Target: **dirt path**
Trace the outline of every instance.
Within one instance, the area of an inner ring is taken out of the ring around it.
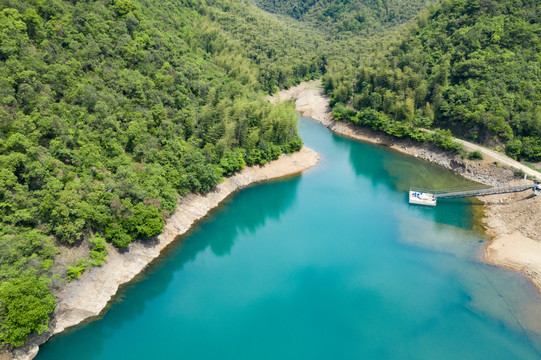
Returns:
[[[483,153],[484,157],[489,157],[497,161],[501,164],[515,168],[520,170],[529,175],[541,180],[541,173],[527,166],[522,164],[515,160],[501,153],[473,143],[460,139],[455,138],[455,140],[463,145],[465,150],[469,151],[473,151],[477,150]]]
[[[512,171],[500,165],[504,165],[524,172],[541,180],[540,173],[500,153],[463,140],[457,139],[467,151],[480,150],[485,156],[484,161],[471,161],[426,145],[407,140],[398,140],[384,134],[343,122],[333,120],[331,110],[328,105],[329,99],[325,94],[319,81],[304,82],[290,89],[281,91],[270,101],[296,100],[296,109],[305,116],[311,117],[320,122],[334,132],[359,140],[385,145],[397,151],[433,162],[452,170],[469,179],[486,184],[495,185],[507,184],[516,185],[524,180],[517,180]],[[532,281],[541,293],[541,196],[536,197],[525,193],[513,193],[479,198],[485,203],[485,222],[488,235],[493,238],[484,251],[485,260],[493,264],[522,272]],[[495,165],[496,160],[499,165]]]
[[[328,127],[332,124],[333,120],[328,96],[325,94],[321,84],[321,79],[308,82],[304,82],[292,88],[283,90],[274,96],[267,98],[272,102],[289,100],[294,99],[296,102],[296,109],[305,116],[313,118]],[[504,154],[470,142],[461,139],[455,138],[455,140],[463,145],[466,151],[473,151],[477,150],[482,152],[484,157],[488,157],[490,161],[496,161],[500,164],[520,170],[529,175],[535,177],[541,181],[541,173],[509,157]],[[376,138],[377,136],[370,136],[363,140],[370,141],[370,138]],[[345,129],[345,125],[334,125],[340,126]],[[381,141],[375,141],[371,141],[380,143]]]

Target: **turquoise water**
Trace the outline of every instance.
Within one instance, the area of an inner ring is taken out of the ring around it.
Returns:
[[[512,272],[484,264],[478,259],[486,240],[474,229],[477,206],[465,200],[441,202],[436,208],[408,206],[406,190],[411,186],[444,187],[465,185],[465,181],[438,167],[373,145],[356,142],[337,136],[308,119],[301,119],[300,129],[305,144],[321,153],[321,163],[301,175],[251,187],[234,195],[172,247],[135,282],[125,287],[102,318],[55,337],[41,348],[37,359],[435,359],[538,359],[541,341],[538,336],[540,297],[525,278]]]

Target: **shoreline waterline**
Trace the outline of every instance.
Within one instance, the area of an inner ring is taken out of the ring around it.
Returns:
[[[480,262],[478,258],[488,238],[473,230],[473,212],[481,208],[465,200],[446,201],[431,209],[408,205],[405,190],[413,180],[425,186],[467,186],[469,182],[441,167],[371,144],[354,141],[333,133],[312,119],[301,117],[298,129],[306,145],[322,154],[318,165],[299,176],[259,184],[236,193],[212,211],[165,251],[130,285],[124,286],[98,321],[90,321],[52,339],[41,348],[36,360],[54,360],[61,358],[88,360],[164,358],[211,359],[266,359],[287,358],[310,359],[347,358],[432,359],[446,353],[465,359],[484,357],[539,359],[541,341],[530,320],[539,319],[534,314],[537,291],[523,275]]]
[[[163,250],[174,242],[176,238],[191,229],[192,225],[234,192],[252,184],[296,174],[316,164],[320,157],[312,150],[304,148],[298,153],[286,156],[268,164],[264,167],[248,168],[219,185],[216,190],[204,196],[190,195],[184,198],[175,212],[167,222],[163,233],[156,241],[144,244],[140,243],[132,244],[128,251],[118,252],[115,248],[110,249],[109,263],[115,262],[117,269],[99,267],[92,269],[81,278],[69,284],[63,291],[53,321],[50,332],[35,338],[36,344],[17,354],[13,359],[31,359],[37,354],[38,344],[42,344],[51,336],[86,321],[92,321],[106,310],[121,286],[131,282],[151,263],[161,255]],[[480,179],[478,173],[465,171],[461,166],[462,173],[453,168],[451,160],[427,150],[413,147],[410,143],[388,142],[384,135],[361,130],[348,124],[333,121],[327,99],[323,96],[318,82],[302,83],[297,87],[284,91],[285,95],[281,100],[300,99],[297,110],[324,125],[335,133],[354,139],[382,145],[407,155],[424,159],[453,170],[460,175],[471,174],[469,178],[491,184],[490,174]],[[534,275],[528,273],[529,269],[520,264],[499,259],[492,261],[490,249],[497,241],[498,236],[493,234],[497,227],[487,224],[487,229],[494,231],[489,235],[493,238],[485,247],[480,255],[487,263],[522,272],[527,275],[541,293],[541,282],[536,283]],[[105,290],[103,279],[107,276],[113,276],[112,283],[106,283]],[[171,239],[161,247],[161,236]],[[505,245],[499,248],[500,257],[507,250]],[[525,238],[530,241],[537,242],[521,235],[518,240]],[[284,157],[289,160],[279,164]],[[484,206],[488,213],[490,206]],[[278,164],[278,169],[272,166]],[[501,234],[505,237],[509,234]]]
[[[294,100],[296,108],[302,115],[316,120],[335,133],[360,141],[383,145],[398,152],[432,162],[451,170],[468,179],[490,185],[496,185],[512,180],[514,176],[512,171],[499,168],[496,164],[491,163],[492,159],[485,159],[485,166],[478,166],[474,163],[456,157],[438,149],[421,147],[413,142],[408,140],[402,141],[393,139],[387,135],[342,122],[333,119],[328,97],[324,92],[321,86],[321,79],[308,82],[304,82],[292,88],[283,90],[267,99],[272,102]],[[498,209],[489,205],[493,202],[502,201],[500,196],[492,196],[484,199],[484,217],[482,221],[490,240],[487,244],[481,256],[487,263],[520,272],[530,280],[541,294],[541,243],[533,238],[520,233],[520,230],[507,224],[505,218]],[[491,217],[499,216],[498,222],[490,221]]]
[[[257,183],[278,179],[298,174],[318,163],[320,154],[311,149],[304,147],[296,153],[284,154],[278,159],[261,166],[248,167],[226,179],[207,194],[190,194],[180,200],[175,212],[167,219],[162,233],[157,238],[144,242],[134,242],[121,251],[109,245],[108,261],[101,266],[89,269],[80,278],[68,283],[57,295],[57,305],[51,318],[50,330],[42,335],[34,335],[26,344],[12,352],[0,354],[0,360],[26,360],[33,359],[39,351],[39,346],[47,341],[50,337],[82,323],[98,317],[107,309],[109,304],[119,290],[120,286],[128,284],[144,271],[147,266],[160,256],[162,251],[184,234],[197,222],[218,206],[233,193]]]

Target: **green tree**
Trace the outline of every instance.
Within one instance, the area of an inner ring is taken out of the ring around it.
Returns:
[[[21,276],[3,281],[0,285],[0,342],[16,347],[21,346],[26,340],[29,334],[34,333],[40,334],[48,330],[48,325],[49,315],[53,310],[56,304],[54,297],[49,293],[48,286],[50,281],[45,275],[39,276],[30,271]]]

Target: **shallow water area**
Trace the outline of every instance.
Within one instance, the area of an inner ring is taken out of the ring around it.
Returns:
[[[522,275],[482,263],[479,257],[486,240],[476,228],[477,207],[468,200],[441,201],[436,208],[409,205],[407,199],[408,187],[443,188],[472,184],[440,167],[372,144],[361,143],[335,135],[310,119],[301,118],[300,131],[306,145],[318,151],[322,157],[319,164],[301,175],[248,188],[234,195],[173,246],[137,281],[123,288],[118,298],[101,319],[54,338],[41,347],[37,359],[137,359],[160,358],[209,359],[356,359],[361,358],[408,359],[539,359],[541,346],[539,323],[541,302],[538,292]]]

